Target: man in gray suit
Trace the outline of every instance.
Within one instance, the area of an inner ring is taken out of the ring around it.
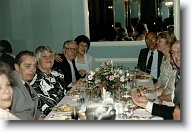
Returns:
[[[132,97],[133,101],[136,105],[144,108],[153,115],[163,117],[165,119],[173,119],[173,114],[175,107],[170,107],[165,105],[161,105],[157,104],[147,101],[147,99],[143,92],[141,90],[141,96],[138,96],[137,92],[133,92]],[[179,107],[181,102],[180,97],[181,89],[180,72],[180,41],[175,41],[173,45],[172,44],[171,49],[170,51],[174,62],[178,69],[177,76],[175,83],[176,86],[174,90],[174,93],[171,93],[174,95],[174,99],[173,102],[175,106],[179,105]]]
[[[16,85],[17,86],[13,87],[13,100],[11,108],[11,113],[12,113],[21,119],[26,120],[33,120],[37,119],[41,119],[45,118],[40,116],[44,115],[37,109],[38,102],[38,98],[37,94],[34,89],[30,86],[28,82],[32,80],[36,71],[36,59],[33,52],[27,51],[22,51],[16,56],[15,61],[14,68],[15,66],[15,71],[13,71],[13,75],[16,81]]]

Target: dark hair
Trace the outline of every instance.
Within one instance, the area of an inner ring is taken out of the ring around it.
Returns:
[[[171,25],[167,26],[167,31],[170,33],[174,33],[174,25]]]
[[[132,26],[128,26],[127,29],[128,34],[129,32],[133,32],[134,31],[134,27]]]
[[[26,50],[24,51],[22,51],[17,54],[15,58],[15,63],[19,65],[22,63],[22,58],[24,55],[28,55],[33,57],[34,56],[35,58],[35,54],[33,52]]]
[[[1,61],[0,62],[0,75],[1,75],[5,74],[10,82],[11,86],[14,86],[15,85],[15,81],[12,75],[12,70],[9,65]]]
[[[88,37],[84,35],[79,35],[81,36],[77,36],[74,41],[76,41],[78,45],[82,42],[86,43],[88,45],[88,49],[87,50],[89,49],[90,45],[90,41]]]
[[[121,28],[121,23],[119,22],[115,22],[115,27],[117,27]]]
[[[4,52],[8,53],[12,53],[12,47],[10,43],[8,42],[10,41],[4,40],[0,40],[0,46],[3,46],[4,47],[4,51],[3,52],[6,53]],[[0,51],[1,52],[3,51]]]
[[[140,34],[141,34],[147,29],[147,25],[142,23],[143,24],[140,24],[137,26],[136,30],[140,36]]]
[[[1,42],[0,43],[0,52],[2,53],[6,53],[5,44]]]

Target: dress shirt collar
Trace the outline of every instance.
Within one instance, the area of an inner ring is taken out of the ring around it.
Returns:
[[[157,49],[156,49],[153,51],[149,49],[149,53],[153,52],[154,54],[158,53]]]

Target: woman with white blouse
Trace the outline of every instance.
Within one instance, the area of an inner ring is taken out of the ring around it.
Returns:
[[[90,55],[87,52],[90,46],[90,41],[88,37],[84,35],[81,35],[75,38],[76,43],[77,41],[78,47],[78,51],[77,55],[75,59],[75,63],[78,71],[83,69],[87,71],[85,72],[88,73],[92,70],[94,70],[97,66],[95,59]]]

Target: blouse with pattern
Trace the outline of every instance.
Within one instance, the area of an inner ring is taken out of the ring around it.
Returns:
[[[168,80],[173,71],[172,65],[171,65],[170,61],[170,57],[168,57],[165,61],[165,57],[163,56],[162,60],[163,58],[160,68],[160,75],[158,79],[158,83],[159,81],[162,85],[166,85],[166,83]]]
[[[61,71],[54,69],[56,70],[52,70],[50,74],[44,73],[38,68],[37,67],[36,73],[33,79],[30,84],[32,84],[31,85],[37,93],[39,98],[38,107],[42,112],[43,114],[48,115],[51,111],[53,107],[57,105],[66,94],[66,87],[64,79],[64,75]]]

